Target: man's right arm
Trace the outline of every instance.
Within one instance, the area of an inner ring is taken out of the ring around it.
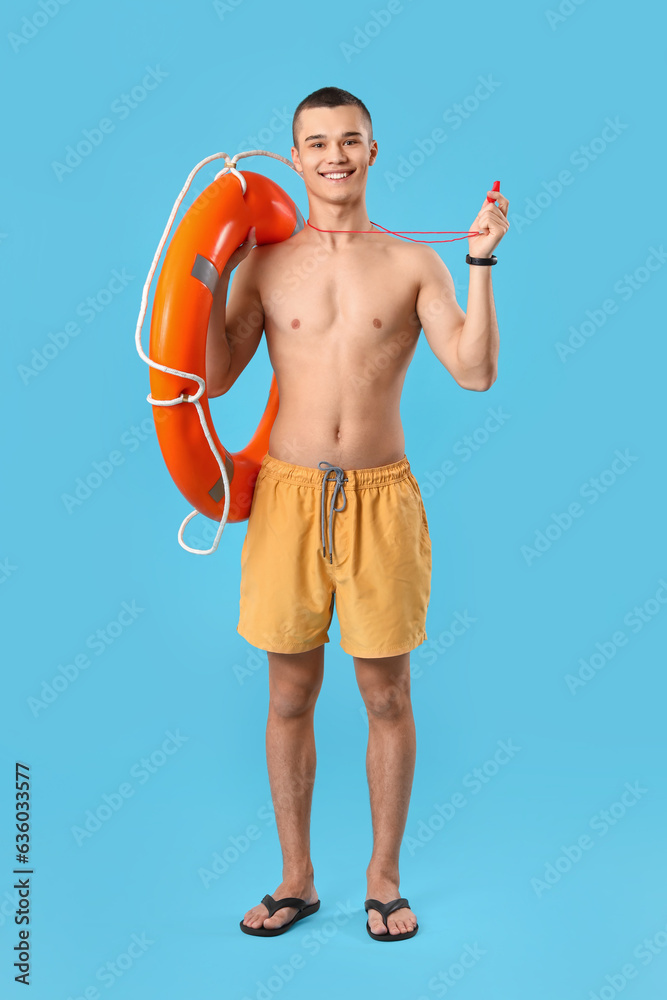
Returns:
[[[252,358],[258,347],[264,327],[264,314],[257,286],[256,275],[256,260],[250,252],[255,245],[255,232],[251,229],[246,240],[231,256],[216,285],[209,320],[206,345],[206,370],[207,396],[214,397],[226,393],[231,387]],[[231,271],[237,268],[227,302],[227,295]]]

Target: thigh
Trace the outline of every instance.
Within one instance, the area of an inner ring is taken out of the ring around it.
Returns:
[[[354,656],[371,658],[396,655],[412,650],[427,639],[425,625],[431,585],[431,542],[423,503],[416,478],[410,473],[396,482],[357,490],[354,518],[349,524],[354,536],[349,542],[351,556],[345,572],[337,576],[337,610],[341,631],[341,647]]]
[[[309,486],[284,482],[260,472],[255,487],[246,535],[241,553],[240,615],[237,631],[253,644],[268,651],[291,653],[307,651],[329,641],[327,631],[333,612],[333,586],[321,553],[319,513],[316,508],[316,491]]]

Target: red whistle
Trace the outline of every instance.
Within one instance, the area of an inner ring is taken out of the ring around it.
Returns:
[[[497,179],[493,184],[492,189],[494,191],[499,191],[500,189],[500,183]],[[495,199],[487,195],[487,199],[486,200],[491,203],[495,203]]]

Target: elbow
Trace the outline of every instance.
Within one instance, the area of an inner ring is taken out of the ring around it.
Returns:
[[[228,392],[235,380],[233,377],[230,381],[231,365],[224,377],[219,371],[216,376],[211,376],[206,379],[206,393],[209,398],[215,398]]]
[[[487,391],[490,389],[496,380],[496,375],[475,386],[475,390],[480,392]]]
[[[214,386],[206,390],[208,398],[213,398],[218,397],[225,394],[229,391],[230,386]]]
[[[206,393],[209,398],[214,398],[223,395],[229,390],[230,386],[223,383],[207,382],[206,387]]]
[[[495,382],[497,378],[497,371],[483,379],[472,380],[458,379],[458,384],[463,388],[467,390],[481,392],[488,391]]]

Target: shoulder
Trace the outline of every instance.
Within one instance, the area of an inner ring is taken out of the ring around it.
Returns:
[[[403,267],[416,275],[422,283],[430,278],[448,273],[446,266],[436,249],[431,245],[395,237],[391,237],[393,242],[392,250]]]
[[[249,256],[250,258],[254,258],[255,265],[260,266],[289,255],[303,243],[299,238],[302,233],[297,233],[283,240],[273,243],[259,244],[254,247]]]

